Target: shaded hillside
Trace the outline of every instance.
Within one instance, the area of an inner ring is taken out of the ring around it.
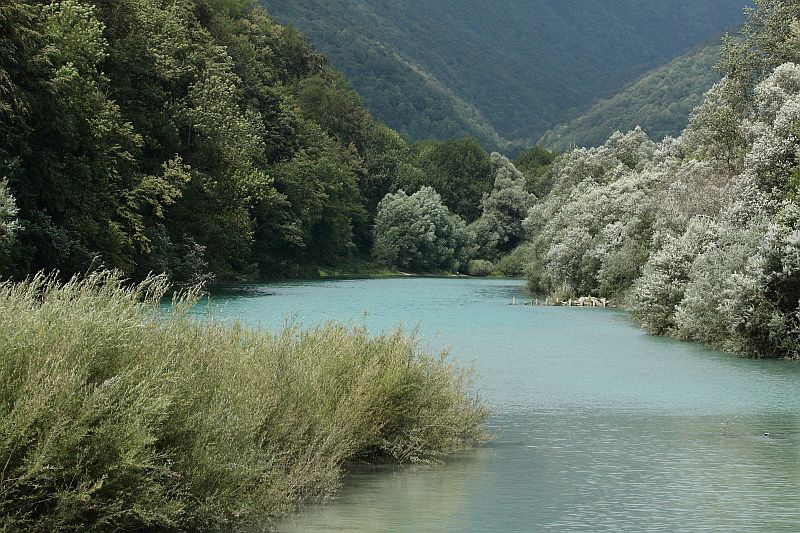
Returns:
[[[703,94],[720,78],[712,68],[719,57],[721,46],[715,44],[696,49],[649,73],[633,84],[611,97],[600,101],[584,114],[549,131],[540,139],[540,144],[550,149],[563,151],[573,146],[600,146],[616,131],[630,131],[639,125],[651,138],[659,140],[669,135],[676,136],[686,127],[691,111],[702,102]]]
[[[282,21],[296,24],[323,53],[350,78],[371,112],[392,127],[413,138],[449,137],[473,134],[486,145],[498,144],[499,137],[530,142],[555,125],[623,87],[646,72],[669,61],[721,31],[742,21],[743,0],[672,0],[656,3],[622,0],[611,3],[598,0],[499,0],[491,3],[474,0],[401,0],[303,0],[262,0],[272,14]]]

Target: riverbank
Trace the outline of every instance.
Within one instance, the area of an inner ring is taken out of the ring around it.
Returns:
[[[481,441],[486,409],[470,391],[469,373],[419,351],[414,340],[400,333],[371,336],[364,330],[331,325],[303,331],[288,329],[275,333],[247,328],[235,322],[197,321],[188,316],[193,294],[176,301],[166,316],[157,305],[168,287],[160,277],[128,289],[107,272],[64,285],[40,277],[26,284],[0,284],[0,437],[0,529],[29,531],[137,529],[206,530],[262,522],[291,511],[304,500],[328,497],[337,489],[343,466],[352,461],[426,461],[439,459],[455,448]]]

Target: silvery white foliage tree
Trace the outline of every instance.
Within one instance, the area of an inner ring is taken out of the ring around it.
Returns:
[[[763,356],[800,357],[800,211],[791,177],[797,172],[798,128],[800,121],[800,68],[793,64],[783,64],[756,87],[750,115],[742,121],[740,129],[746,140],[741,172],[718,189],[726,203],[713,223],[713,232],[698,233],[698,226],[707,227],[710,219],[698,214],[690,222],[684,235],[669,242],[651,258],[633,292],[633,312],[648,330],[706,342],[727,349]],[[700,167],[713,174],[715,165]],[[679,254],[681,250],[693,250],[695,254]],[[686,131],[691,136],[693,126]]]
[[[682,300],[675,308],[675,335],[681,338],[703,341],[726,349],[766,357],[778,356],[800,358],[800,229],[800,209],[794,203],[783,209],[776,219],[764,213],[752,218],[747,225],[743,226],[731,220],[723,220],[712,247],[698,255],[693,264]]]
[[[642,276],[635,283],[632,290],[632,315],[640,321],[645,330],[654,334],[672,334],[676,329],[675,310],[683,299],[686,286],[689,282],[692,266],[698,256],[714,243],[718,230],[717,223],[706,217],[696,217],[690,221],[685,233],[678,237],[667,237],[664,246],[652,255],[644,268]]]
[[[533,194],[527,191],[525,177],[507,158],[496,152],[491,154],[491,162],[495,179],[493,190],[482,199],[482,216],[469,227],[475,234],[478,247],[478,257],[493,260],[510,251],[522,242],[525,236],[523,221],[536,198]]]
[[[649,332],[696,340],[758,356],[800,358],[800,114],[800,5],[789,0],[758,0],[740,40],[727,42],[719,68],[725,77],[705,95],[680,137],[653,144],[639,131],[615,135],[601,148],[575,150],[557,159],[551,167],[553,190],[530,210],[523,226],[528,230],[530,255],[526,273],[533,288],[551,292],[626,292],[632,313]]]
[[[443,203],[439,194],[431,187],[423,187],[417,192],[408,196],[403,190],[387,194],[379,204],[374,229],[374,254],[379,261],[397,268],[418,272],[430,272],[444,270],[455,270],[472,255],[474,238],[467,229],[466,223],[459,217],[451,213]]]
[[[745,172],[761,190],[774,192],[781,198],[788,192],[786,188],[791,182],[790,176],[797,164],[798,140],[800,136],[800,66],[792,63],[787,63],[776,68],[774,72],[755,89],[755,108],[753,120],[747,122],[746,129],[749,141],[749,150],[745,159]]]
[[[653,212],[652,192],[655,186],[653,173],[629,173],[607,184],[583,183],[577,190],[573,200],[564,205],[543,228],[542,235],[553,244],[545,255],[545,271],[550,278],[549,285],[556,286],[565,279],[576,291],[576,295],[585,294],[616,295],[638,276],[638,269],[646,260],[638,246],[649,242]]]
[[[679,160],[671,160],[662,164],[658,170],[661,174],[660,187],[655,205],[657,212],[654,227],[655,233],[677,236],[686,230],[691,219],[698,216],[715,218],[726,204],[725,190],[730,180],[730,173],[707,161],[690,158]]]
[[[655,156],[657,146],[639,128],[627,134],[616,133],[600,148],[575,150],[556,162],[553,193],[530,209],[524,225],[532,239],[533,251],[528,271],[533,287],[548,292],[558,289],[565,295],[593,294],[608,295],[617,294],[633,281],[647,256],[646,244],[650,238],[653,215],[652,192],[656,184],[657,174],[647,171]]]
[[[656,145],[638,125],[635,129],[625,134],[619,131],[615,132],[601,148],[609,152],[618,161],[630,169],[635,170],[641,170],[643,166],[651,162],[656,149]]]
[[[717,344],[725,348],[765,356],[800,356],[800,322],[800,266],[798,262],[800,237],[800,210],[793,198],[796,192],[792,190],[792,174],[797,171],[798,133],[800,122],[800,68],[794,64],[783,64],[758,86],[754,93],[754,108],[750,119],[744,125],[749,143],[742,174],[734,179],[727,194],[731,204],[720,217],[720,231],[714,248],[696,261],[684,299],[676,308],[677,335]]]
[[[19,227],[17,216],[18,211],[15,200],[8,188],[7,180],[0,180],[0,252],[6,251]]]

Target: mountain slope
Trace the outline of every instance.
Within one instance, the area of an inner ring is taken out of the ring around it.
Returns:
[[[603,99],[582,115],[550,130],[540,139],[539,144],[551,150],[564,151],[572,146],[600,146],[617,130],[625,132],[640,126],[653,140],[660,140],[669,135],[676,136],[686,127],[690,112],[702,102],[703,94],[720,78],[712,68],[719,58],[721,46],[714,44],[697,48],[665,65],[654,70],[610,98]]]
[[[741,22],[745,0],[667,0],[653,4],[634,0],[608,2],[601,0],[437,0],[262,0],[272,14],[281,21],[295,23],[330,60],[349,77],[371,111],[390,126],[413,138],[449,137],[468,134],[478,137],[485,145],[497,144],[500,138],[531,143],[539,138],[544,132],[626,85],[646,72],[669,61],[721,31]]]

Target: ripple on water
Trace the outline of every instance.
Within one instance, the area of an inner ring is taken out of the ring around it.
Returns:
[[[775,361],[752,361],[710,351],[693,344],[646,336],[631,324],[624,313],[611,310],[508,306],[511,297],[525,298],[523,283],[493,280],[391,279],[326,282],[296,282],[244,287],[213,297],[209,312],[273,328],[289,315],[309,325],[333,319],[367,326],[372,332],[391,329],[401,322],[410,328],[418,325],[422,344],[435,351],[448,346],[457,361],[472,361],[478,372],[477,387],[496,410],[487,427],[497,438],[485,447],[460,453],[442,466],[357,468],[346,478],[342,492],[331,505],[310,506],[277,527],[283,531],[505,531],[675,531],[800,532],[800,365]]]

